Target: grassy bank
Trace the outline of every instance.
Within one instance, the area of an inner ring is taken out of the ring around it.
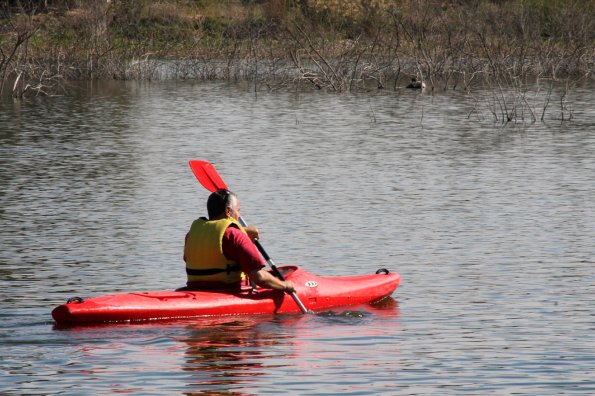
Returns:
[[[538,78],[579,80],[592,77],[595,60],[595,3],[590,0],[469,0],[447,1],[423,0],[174,0],[168,1],[146,0],[57,0],[51,1],[13,0],[0,7],[0,76],[3,89],[18,97],[55,92],[70,79],[138,79],[173,78],[250,80],[257,89],[276,89],[296,86],[339,91],[396,87],[404,77],[417,76],[425,81],[428,89],[472,89],[473,85],[513,86],[520,81]]]

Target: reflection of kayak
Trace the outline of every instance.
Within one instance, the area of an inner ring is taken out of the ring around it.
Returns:
[[[56,324],[69,325],[179,318],[202,316],[287,313],[301,313],[300,309],[289,295],[278,291],[260,289],[254,293],[250,287],[236,292],[212,291],[163,291],[116,294],[83,299],[77,297],[51,311]],[[319,311],[335,307],[374,302],[392,294],[399,284],[400,280],[399,274],[380,269],[376,274],[355,276],[323,277],[312,274],[294,266],[288,266],[279,268],[286,278],[294,283],[297,294],[308,310]]]

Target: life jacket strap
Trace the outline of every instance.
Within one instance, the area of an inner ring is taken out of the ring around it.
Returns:
[[[225,273],[229,274],[232,272],[238,272],[242,270],[238,264],[232,265],[227,264],[225,269],[216,268],[208,269],[193,269],[186,267],[186,271],[187,275],[196,276],[202,276],[215,275],[221,273]]]

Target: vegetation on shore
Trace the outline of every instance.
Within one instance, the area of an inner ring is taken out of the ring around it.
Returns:
[[[0,7],[0,89],[17,97],[56,92],[67,80],[94,79],[155,79],[159,78],[248,80],[258,89],[277,89],[296,86],[335,91],[351,91],[361,89],[394,88],[405,78],[416,76],[424,80],[428,90],[472,89],[477,83],[497,88],[518,86],[530,79],[541,79],[577,81],[592,78],[595,61],[595,2],[590,0],[169,0],[10,0]]]

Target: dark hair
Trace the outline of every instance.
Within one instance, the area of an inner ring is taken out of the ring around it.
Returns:
[[[219,189],[210,195],[207,201],[207,208],[209,219],[212,219],[218,217],[223,214],[226,208],[230,206],[231,202],[231,196],[235,196],[235,194],[228,190],[223,189]]]

